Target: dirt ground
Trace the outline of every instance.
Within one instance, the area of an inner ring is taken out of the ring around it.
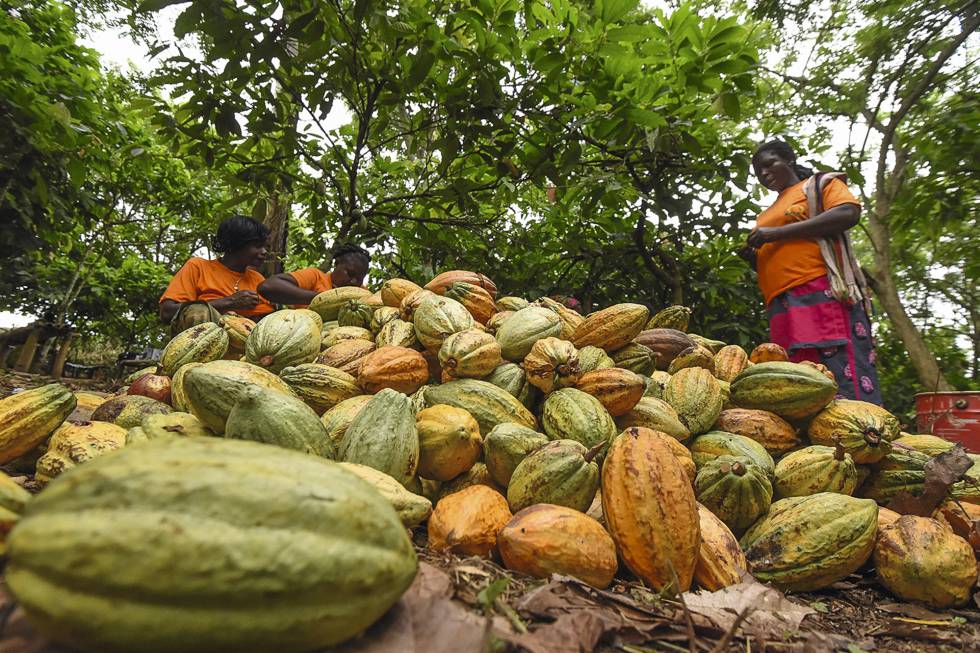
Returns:
[[[786,596],[749,578],[739,585],[714,593],[689,593],[679,597],[659,597],[623,571],[608,590],[597,590],[569,577],[535,579],[506,570],[491,561],[435,553],[427,548],[424,527],[413,532],[421,568],[413,586],[388,614],[361,637],[338,649],[346,653],[504,651],[539,653],[610,651],[629,653],[665,652],[710,653],[759,651],[801,653],[882,651],[888,653],[935,652],[939,653],[980,652],[980,613],[975,599],[967,608],[938,612],[896,600],[879,586],[871,566],[823,591]],[[0,653],[71,653],[70,649],[51,644],[34,631],[9,593],[0,587]],[[47,378],[0,373],[0,396],[51,381]],[[66,385],[76,390],[109,391],[103,384],[65,379]]]

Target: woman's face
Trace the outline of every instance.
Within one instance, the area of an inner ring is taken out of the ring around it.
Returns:
[[[791,162],[770,151],[763,151],[755,156],[753,160],[753,170],[760,183],[768,189],[780,192],[800,181],[792,167]]]
[[[351,286],[361,286],[367,273],[367,267],[360,258],[352,257],[348,257],[336,262],[332,272],[332,282],[334,287]]]
[[[247,265],[256,268],[261,267],[267,257],[268,249],[268,243],[264,240],[255,240],[246,244],[238,251],[235,254],[245,261]]]

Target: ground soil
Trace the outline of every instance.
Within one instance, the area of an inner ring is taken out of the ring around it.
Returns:
[[[708,618],[675,597],[655,595],[624,571],[606,591],[596,591],[570,578],[535,579],[506,570],[492,561],[434,552],[427,547],[424,527],[412,532],[423,570],[414,587],[393,610],[399,617],[386,617],[361,639],[347,645],[344,650],[374,652],[404,649],[404,643],[393,648],[391,630],[404,627],[405,614],[416,620],[410,636],[418,653],[465,650],[461,642],[481,642],[480,648],[493,651],[526,650],[534,653],[555,651],[688,652],[759,651],[813,653],[828,651],[879,651],[891,653],[980,651],[980,612],[975,601],[963,609],[935,611],[897,600],[882,589],[870,566],[823,591],[791,595],[788,604],[776,591],[751,604],[752,610],[720,610],[721,617]],[[71,653],[66,649],[46,643],[29,625],[9,594],[0,590],[0,653]],[[0,372],[0,397],[53,381],[48,377]],[[784,608],[813,610],[792,628],[764,618],[754,623],[750,611],[762,617]],[[74,390],[111,392],[104,382],[67,379],[62,381]],[[438,602],[446,611],[425,610]],[[746,592],[759,589],[759,585],[744,585]]]

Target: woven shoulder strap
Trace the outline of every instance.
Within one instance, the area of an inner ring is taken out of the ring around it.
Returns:
[[[817,239],[822,255],[827,266],[831,285],[831,291],[836,299],[851,304],[862,301],[869,302],[870,296],[864,276],[853,252],[853,248],[847,231],[837,235]],[[846,183],[846,175],[842,172],[816,173],[804,183],[804,190],[808,205],[808,217],[813,217],[823,212],[823,191],[833,179],[840,179]],[[865,306],[870,316],[870,306]]]

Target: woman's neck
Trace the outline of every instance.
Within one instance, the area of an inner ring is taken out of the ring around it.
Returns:
[[[218,259],[220,263],[231,270],[237,272],[244,272],[248,267],[247,263],[236,257],[225,254]]]

